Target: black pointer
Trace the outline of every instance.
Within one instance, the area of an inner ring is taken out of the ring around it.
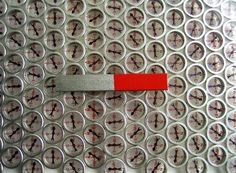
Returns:
[[[79,70],[78,69],[77,67],[73,73],[73,75],[76,75]]]
[[[175,104],[170,105],[174,108],[178,115],[181,115],[181,113],[175,105]]]
[[[194,145],[195,145],[197,150],[201,150],[200,149],[196,140],[195,137],[193,138],[192,139],[194,143]]]
[[[194,162],[193,160],[194,166],[195,168],[197,173],[199,173],[200,172],[198,168],[198,165],[195,159]]]
[[[28,75],[34,76],[35,77],[40,78],[41,75],[39,74],[37,74],[29,72]]]
[[[177,161],[178,153],[178,149],[176,149],[175,152],[174,159],[174,163],[178,162]]]
[[[141,155],[141,152],[140,152],[134,156],[130,161],[131,162],[132,162],[136,159]]]
[[[151,173],[155,173],[157,169],[161,164],[159,161],[157,164],[153,169]]]
[[[75,96],[75,92],[72,91],[71,94],[73,101],[74,99],[75,105],[78,105],[78,103]]]
[[[15,106],[17,107],[10,109],[12,110],[7,111],[8,115],[9,114],[15,111],[19,111],[17,110],[21,108],[19,106]]]
[[[236,145],[236,142],[231,139],[229,141],[234,145]]]
[[[79,4],[79,3],[78,1],[74,7],[71,12],[73,13],[71,14],[74,14]]]
[[[53,46],[56,47],[57,46],[55,37],[55,33],[52,33],[52,38]]]
[[[74,36],[77,28],[78,27],[78,23],[77,22],[73,28],[72,36]]]
[[[157,56],[156,44],[153,44],[153,47],[154,57],[158,57]]]
[[[122,123],[124,121],[121,119],[119,120],[114,121],[116,120],[113,121],[108,121],[105,123],[110,124]]]
[[[139,103],[133,110],[131,113],[131,115],[134,115],[135,113],[141,105]]]
[[[194,22],[193,27],[193,28],[190,35],[191,35],[192,37],[193,33],[195,33],[195,30],[197,26],[196,27],[196,22]]]
[[[192,118],[198,125],[202,125],[201,124],[196,117],[192,116]]]
[[[92,41],[88,43],[90,44],[88,45],[91,45],[96,42],[100,39],[102,38],[100,36],[98,37]]]
[[[33,47],[29,47],[31,48],[29,49],[33,51],[33,55],[34,54],[38,57],[40,57],[40,55]]]
[[[195,96],[191,94],[190,93],[190,97],[191,97],[200,101],[204,100],[200,97]]]
[[[191,58],[200,48],[201,47],[197,47],[190,55]]]
[[[179,88],[183,88],[183,86],[181,85],[173,84],[169,84],[169,87]]]
[[[12,132],[9,136],[9,138],[13,138],[11,137],[16,134],[20,129],[19,127],[17,128],[13,131]]]
[[[37,15],[39,15],[39,9],[38,11],[37,1],[35,1],[34,4],[35,10]]]
[[[155,115],[154,126],[156,128],[157,128],[158,118],[159,114],[156,113]]]
[[[228,118],[229,122],[230,121],[236,122],[236,119]]]
[[[10,160],[9,158],[8,160],[9,162],[13,162],[12,161],[16,156],[18,153],[18,151],[14,151],[16,152],[12,155],[11,156]]]
[[[72,169],[75,173],[79,173],[74,166],[73,163],[70,162],[69,164]]]
[[[22,46],[20,42],[19,42],[15,39],[13,37],[9,38],[20,47]]]
[[[29,149],[28,149],[31,153],[32,151],[32,150],[35,145],[37,141],[37,139],[35,138],[32,143]]]
[[[98,15],[89,20],[89,22],[92,22],[98,18],[101,18],[102,17],[101,14],[98,14]]]
[[[7,88],[20,88],[22,86],[19,84],[17,85],[8,85]]]
[[[152,24],[151,24],[154,35],[155,36],[157,36],[155,25],[153,22]]]
[[[220,137],[224,134],[220,133],[212,127],[209,129],[211,130],[218,136]]]
[[[55,151],[53,150],[51,150],[52,160],[52,164],[55,164]]]
[[[156,105],[157,103],[157,93],[159,92],[155,91],[154,96],[153,100],[154,98],[153,103],[153,105]]]
[[[39,34],[36,27],[35,28],[35,23],[32,23],[31,25],[33,28],[36,35],[38,36]]]
[[[57,103],[54,103],[53,107],[49,115],[52,116],[54,115],[52,114],[56,111]]]
[[[130,13],[130,15],[137,23],[138,24],[141,22],[133,15],[135,14]]]
[[[122,168],[118,168],[114,167],[113,168],[109,167],[108,170],[110,171],[114,171],[114,172],[118,171],[122,171]]]
[[[229,74],[228,73],[227,78],[235,77],[236,75],[236,73],[231,73],[233,74]]]
[[[11,60],[9,60],[10,63],[20,67],[21,65],[22,64]]]
[[[57,23],[57,12],[55,11],[53,11],[53,24],[56,25]]]
[[[72,58],[75,58],[76,56],[76,54],[78,46],[75,45],[73,51]]]
[[[39,95],[35,95],[35,96],[30,97],[32,98],[27,99],[27,102],[29,102],[39,97]]]
[[[207,87],[212,88],[220,88],[224,86],[221,84],[217,84],[215,85],[210,85]]]
[[[135,59],[132,57],[131,56],[131,60],[132,60],[134,64],[137,68],[138,70],[140,68],[137,63]]]
[[[36,168],[36,162],[33,162],[32,165],[32,172],[30,173],[34,173],[34,172]]]
[[[121,94],[116,96],[110,97],[105,98],[108,100],[109,100],[122,99]]]
[[[171,66],[172,68],[177,65],[178,61],[180,61],[180,60],[179,56],[173,63]]]
[[[135,39],[133,35],[129,35],[129,36],[136,45],[137,46],[139,46],[139,44]]]
[[[214,155],[217,159],[219,162],[221,159],[217,153],[216,154],[215,150],[212,150],[212,151]]]
[[[179,127],[177,126],[172,127],[174,128],[175,134],[176,135],[176,139],[179,140],[179,137],[177,129]]]
[[[72,145],[72,147],[73,147],[75,152],[78,151],[74,142],[74,139],[70,139],[70,141]]]
[[[92,135],[96,136],[98,138],[102,137],[100,136],[96,133],[96,132],[91,129],[87,130],[91,133],[92,133]]]
[[[88,154],[99,161],[101,159],[98,157],[94,154],[90,152],[88,152]]]
[[[11,15],[13,16],[19,25],[21,25],[21,21],[20,20],[16,15],[16,14]]]
[[[198,73],[190,74],[189,75],[190,77],[195,76],[199,76],[197,75],[202,76],[202,72],[196,72]]]
[[[120,143],[117,144],[115,143],[111,144],[107,144],[107,147],[121,147],[123,145]]]
[[[151,2],[154,13],[155,14],[157,14],[157,11],[155,5],[155,1],[153,1]]]
[[[110,26],[107,28],[115,31],[116,31],[120,33],[124,30],[116,28],[111,26]]]
[[[120,10],[120,7],[116,7],[114,6],[108,5],[108,9],[109,8],[116,10]]]
[[[143,129],[138,128],[138,129],[134,131],[132,135],[130,137],[131,139],[138,134],[138,132],[142,130]]]
[[[75,124],[74,115],[72,115],[70,116],[73,128],[74,130],[76,128]]]
[[[89,63],[89,67],[95,66],[97,63],[101,61],[102,60],[98,58],[97,60],[90,64]]]
[[[158,145],[158,141],[161,139],[159,138],[157,136],[154,144],[152,150],[155,151]]]
[[[210,105],[209,108],[217,111],[217,112],[221,112],[225,109],[221,108],[214,107]]]
[[[55,88],[57,86],[54,84],[50,85],[47,85],[46,88]]]
[[[190,14],[191,13],[193,16],[194,12],[194,1],[192,1],[191,8]]]
[[[52,129],[52,133],[51,140],[54,141],[55,131],[56,127],[54,126],[52,126],[51,131]]]
[[[51,60],[54,67],[56,70],[58,68],[57,64],[56,64],[54,56],[49,58],[51,59],[49,60]]]
[[[121,55],[123,53],[120,51],[110,50],[109,48],[108,53],[118,54]]]
[[[88,105],[89,110],[90,109],[98,115],[101,113],[99,112],[94,108],[90,105]]]
[[[34,116],[34,117],[30,123],[29,122],[28,126],[31,127],[37,119],[37,116]]]

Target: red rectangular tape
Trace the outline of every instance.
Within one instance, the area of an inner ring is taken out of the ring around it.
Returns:
[[[131,90],[167,90],[168,88],[168,83],[167,74],[114,74],[114,90],[122,91]]]

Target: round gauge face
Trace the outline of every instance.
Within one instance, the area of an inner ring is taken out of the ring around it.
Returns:
[[[146,99],[147,103],[151,108],[156,109],[160,107],[164,106],[167,100],[167,94],[163,91],[159,90],[159,91],[157,90],[155,91],[147,91],[146,94]]]
[[[95,123],[91,124],[90,124],[85,127],[84,133],[84,137],[87,142],[92,145],[97,145],[101,143],[102,143],[105,138],[106,135],[105,132],[104,128],[99,124]]]
[[[85,2],[82,0],[69,0],[65,1],[65,10],[68,15],[75,17],[77,17],[84,13],[86,6]]]
[[[167,108],[166,106],[168,116],[172,119],[175,120],[179,120],[183,118],[187,115],[188,111],[188,108],[185,102],[179,99],[172,99],[171,101],[167,103]]]
[[[44,115],[47,119],[52,121],[57,120],[63,116],[64,112],[64,107],[60,100],[54,99],[49,99],[51,100],[47,100],[43,105],[43,113]]]
[[[209,49],[213,51],[217,51],[223,48],[224,44],[224,38],[222,34],[219,31],[213,30],[205,34],[205,39],[204,37],[205,43],[205,44],[207,47]]]
[[[178,97],[184,94],[186,91],[188,87],[186,80],[182,77],[177,75],[175,76],[173,76],[169,78],[168,85],[168,93],[173,96],[176,97]]]
[[[163,21],[159,19],[155,18],[150,18],[152,19],[147,20],[145,24],[145,31],[147,35],[148,36],[153,39],[158,39],[164,36],[164,35],[166,31],[166,27]],[[152,1],[155,2],[157,1]]]
[[[204,25],[200,20],[196,19],[191,19],[187,21],[185,25],[185,32],[188,37],[195,40],[198,39],[202,38],[205,33],[205,29]]]
[[[41,16],[46,10],[46,5],[43,0],[29,0],[28,2],[27,0],[26,9],[26,10],[29,16],[36,18]]]
[[[199,85],[203,83],[206,79],[207,78],[207,74],[205,69],[204,66],[203,66],[200,64],[193,64],[189,66],[186,71],[186,76],[189,82],[194,85]]]
[[[146,19],[146,16],[143,10],[137,7],[132,7],[128,9],[127,10],[124,15],[124,19],[127,25],[131,26],[129,27],[137,28],[141,27],[144,23]]]
[[[113,109],[118,109],[120,108],[125,104],[126,100],[126,94],[124,92],[118,91],[107,91],[105,94],[104,98],[105,102],[107,105],[108,106]]]
[[[233,110],[229,112],[228,113],[226,116],[226,123],[227,127],[231,130],[236,131],[236,111],[234,110]]]
[[[226,102],[230,107],[235,108],[236,108],[236,87],[231,87],[233,88],[229,88],[226,92],[225,97]]]
[[[114,171],[116,173],[125,173],[126,171],[126,167],[123,161],[119,159],[113,158],[115,159],[111,159],[106,162],[105,166],[104,170],[105,168],[105,173],[110,173],[108,172]]]
[[[128,71],[132,73],[138,73],[142,72],[145,68],[147,63],[145,58],[142,53],[137,52],[133,52],[133,53],[128,54],[125,60],[125,66]]]
[[[66,75],[81,75],[85,74],[84,70],[81,65],[80,66],[77,62],[76,64],[74,63],[67,65],[64,70],[63,73]]]
[[[18,100],[12,99],[4,102],[3,102],[2,106],[2,110],[1,110],[3,117],[10,121],[15,120],[21,117],[23,113],[23,107],[21,103]]]
[[[199,157],[193,157],[195,158],[191,158],[187,163],[187,172],[189,173],[193,173],[197,172],[202,173],[206,173],[208,169],[208,164],[203,158]]]
[[[228,135],[227,142],[227,147],[229,151],[233,154],[235,154],[236,152],[236,133],[231,134],[229,137]]]
[[[195,62],[199,62],[203,60],[205,58],[206,52],[205,46],[200,42],[196,41],[194,41],[190,42],[190,43],[186,45],[185,52],[187,58],[191,61]]]
[[[44,24],[41,20],[35,19],[31,20],[25,25],[25,31],[27,35],[30,39],[36,39],[34,40],[41,38],[44,34],[46,30],[46,28]]]
[[[166,3],[170,5],[171,6],[178,6],[182,4],[183,2],[183,0],[166,0]]]
[[[24,134],[22,128],[19,124],[12,122],[7,124],[2,128],[2,136],[4,140],[8,143],[13,144],[19,142],[22,138]]]
[[[101,26],[105,22],[106,18],[105,14],[100,9],[96,8],[92,8],[88,10],[85,15],[85,19],[88,25],[91,27],[97,28]]]
[[[229,65],[225,70],[225,75],[226,81],[232,85],[236,85],[236,66],[233,64]]]
[[[70,111],[72,112],[68,112],[63,116],[63,120],[62,121],[64,129],[66,129],[68,132],[73,133],[80,131],[84,127],[85,121],[81,113],[80,113],[76,111]]]
[[[112,133],[118,132],[119,131],[123,129],[126,125],[126,119],[124,115],[120,112],[116,111],[111,111],[113,112],[108,113],[105,118],[104,123],[105,126],[107,130],[111,132]]]
[[[143,141],[145,140],[147,133],[146,129],[142,124],[138,123],[133,123],[128,125],[127,124],[125,131],[125,135],[128,142],[134,145],[138,144]]]
[[[83,92],[80,92],[72,91],[70,92],[65,92],[64,97],[63,95],[64,102],[68,107],[74,109],[78,110],[84,102],[85,98],[85,96]]]
[[[90,53],[85,57],[84,62],[85,66],[88,71],[88,72],[92,73],[96,74],[94,73],[98,73],[100,72],[104,69],[106,62],[102,54],[101,54],[97,52],[91,52],[93,53]]]
[[[47,48],[51,50],[57,50],[63,47],[65,40],[64,34],[61,31],[57,30],[52,30],[48,31],[44,37],[44,42]]]
[[[125,105],[125,112],[128,117],[129,118],[134,121],[135,121],[146,115],[147,110],[146,105],[142,100],[138,99],[132,99],[134,100],[129,100]]]
[[[139,50],[144,47],[146,42],[146,38],[143,32],[139,30],[132,29],[127,32],[126,32],[124,40],[125,42],[125,44],[129,49],[134,50]]]
[[[107,59],[112,62],[118,62],[122,60],[126,54],[126,49],[123,43],[119,41],[112,41],[110,42],[105,46],[105,50],[104,51],[106,59]]]
[[[235,173],[235,167],[236,163],[235,165],[236,161],[236,157],[235,156],[231,158],[227,161],[226,170],[227,168],[227,172],[230,172]]]
[[[146,161],[147,159],[147,155],[145,151],[145,149],[144,151],[141,147],[137,146],[134,146],[136,147],[132,147],[128,149],[127,150],[125,156],[126,163],[132,168],[138,168],[142,166]]]
[[[224,58],[221,54],[217,53],[213,52],[215,53],[212,53],[207,56],[205,61],[206,67],[208,70],[210,72],[214,74],[218,74],[222,72],[225,68],[226,63]]]
[[[30,109],[34,109],[38,107],[42,104],[44,100],[44,96],[41,90],[37,88],[29,88],[25,89],[22,95],[22,99],[24,106],[25,106]]]
[[[208,123],[207,118],[204,112],[196,110],[197,111],[193,111],[188,114],[187,119],[187,124],[190,129],[195,132],[201,131],[202,130],[206,128],[204,127],[206,127]]]
[[[124,139],[122,139],[124,138],[118,135],[112,135],[108,137],[107,137],[104,144],[106,153],[113,157],[116,156],[120,155],[124,152],[126,148],[126,144]]]
[[[236,42],[229,42],[226,46],[225,44],[224,50],[224,54],[225,56],[230,62],[235,63],[236,61]]]
[[[157,134],[153,135],[152,135],[147,138],[145,142],[146,142],[146,147],[149,153],[155,156],[163,153],[167,150],[168,144],[168,143],[164,136]]]
[[[9,96],[16,96],[20,94],[21,93],[22,93],[24,87],[23,82],[18,76],[8,76],[10,77],[6,78],[4,84],[2,85],[4,93]]]
[[[63,144],[63,149],[67,155],[71,157],[75,157],[79,155],[83,152],[84,148],[84,144],[85,145],[83,140],[80,136],[76,135],[72,135],[68,136],[64,139]]]
[[[164,2],[162,1],[164,0],[146,0],[145,2],[144,9],[145,7],[145,12],[150,15],[150,16],[155,17],[161,16],[164,12],[166,7]]]
[[[39,136],[35,135],[29,135],[27,136],[23,139],[23,140],[21,144],[21,147],[23,151],[27,156],[32,157],[33,157],[40,154],[42,152],[44,145],[42,140]]]
[[[181,123],[174,123],[170,124],[167,128],[167,136],[170,141],[175,144],[177,144],[181,143],[185,141],[188,135],[188,133],[187,129],[185,125]]]
[[[220,96],[225,92],[226,88],[226,83],[224,79],[222,77],[218,76],[212,76],[209,78],[208,79],[206,83],[206,88],[209,94],[215,97]]]
[[[122,74],[126,73],[125,68],[120,64],[116,63],[112,63],[108,65],[107,65],[104,71],[105,74]]]
[[[6,18],[6,22],[8,25],[10,27],[15,29],[16,28],[22,27],[25,24],[26,20],[26,16],[23,10],[14,8],[12,9],[7,12]]]
[[[64,173],[69,173],[74,171],[74,172],[76,171],[78,173],[82,173],[86,170],[85,169],[83,162],[77,159],[73,158],[71,159],[69,159],[64,163],[63,168],[64,169],[62,169]]]
[[[17,53],[13,53],[15,54],[11,54],[6,58],[4,60],[4,68],[7,72],[12,73],[14,74],[19,72],[20,71],[24,68],[25,64],[24,58],[22,57],[23,56]]]
[[[26,113],[25,113],[23,117],[22,118],[22,123],[21,121],[22,126],[24,129],[25,130],[29,132],[33,133],[40,130],[42,127],[44,123],[43,118],[41,114],[35,111],[31,111]]]
[[[85,54],[85,49],[83,45],[82,44],[82,43],[75,41],[73,42],[71,42],[65,45],[64,50],[66,58],[71,61],[76,62],[80,61],[83,57]]]
[[[47,55],[44,59],[44,67],[47,71],[48,72],[55,75],[62,71],[62,69],[63,69],[65,65],[65,61],[63,57],[61,57],[63,56],[57,53],[51,53]]]
[[[11,146],[13,147],[8,147],[2,152],[1,156],[1,160],[2,164],[8,168],[14,168],[18,167],[21,163],[23,159],[23,155],[20,149],[17,147]]]
[[[186,59],[183,54],[182,54],[175,52],[176,53],[172,53],[167,56],[166,59],[165,63],[168,70],[173,73],[177,74],[182,72],[186,69],[187,65],[187,63]]]
[[[125,1],[119,0],[107,0],[105,3],[105,9],[106,13],[112,17],[119,17],[122,13],[123,15],[124,9],[125,11],[126,6],[124,2]]]
[[[223,146],[219,145],[215,145],[211,147],[208,150],[207,159],[208,157],[208,162],[215,167],[218,167],[224,165],[226,163],[228,155],[227,156],[227,152],[226,150]]]
[[[44,172],[44,168],[42,163],[37,159],[32,159],[34,158],[25,160],[22,166],[21,171],[24,173],[31,171],[31,172],[38,173],[42,173]]]
[[[70,37],[71,39],[75,39],[78,38],[83,35],[84,35],[86,28],[85,29],[85,24],[79,19],[71,19],[67,21],[65,25],[65,29],[64,27],[65,32],[69,38]]]
[[[84,109],[84,114],[86,117],[88,119],[92,121],[96,121],[101,118],[102,118],[106,111],[106,108],[104,104],[101,100],[97,99],[93,99],[89,100],[86,104],[85,102]]]
[[[153,112],[149,112],[146,116],[145,119],[145,123],[150,131],[154,132],[154,133],[158,132],[166,128],[168,121],[167,123],[167,118],[165,114],[163,112],[157,111],[151,111]]]
[[[223,123],[219,122],[214,122],[210,124],[207,129],[207,135],[209,140],[214,143],[220,143],[224,141],[226,139],[227,135],[227,129],[225,125]]]
[[[177,8],[172,8],[168,10],[167,10],[165,14],[165,22],[169,27],[174,28],[178,28],[182,26],[185,22],[185,16],[183,12]]]
[[[184,35],[181,31],[177,30],[173,30],[171,31],[170,31],[166,34],[165,39],[166,45],[167,43],[168,48],[174,51],[177,51],[182,49],[182,47],[183,49],[186,43],[186,39]]]
[[[46,13],[44,17],[47,25],[52,28],[57,28],[61,27],[64,23],[65,19],[65,15],[64,11],[61,11],[63,10],[57,7],[52,7],[54,8],[49,8]]]
[[[146,173],[150,173],[154,172],[159,173],[167,173],[167,165],[165,161],[159,158],[153,158],[155,159],[151,159],[147,162],[145,170],[146,170]]]
[[[207,93],[206,92],[203,88],[199,87],[193,87],[188,91],[187,95],[187,99],[190,106],[194,108],[199,108],[203,107],[206,103],[208,99]]]
[[[222,13],[218,10],[214,9],[210,9],[208,10],[204,13],[203,20],[207,27],[209,27],[211,29],[216,29],[222,26],[223,22],[223,18]]]
[[[188,0],[186,1],[185,1],[183,6],[184,8],[185,13],[191,17],[195,17],[194,18],[198,17],[202,15],[204,11],[204,3],[203,5],[202,1],[198,0]]]
[[[56,91],[56,81],[55,77],[49,77],[44,80],[43,88],[46,95],[50,97],[55,97],[60,94],[60,93]]]
[[[7,47],[11,50],[17,50],[24,47],[26,42],[25,36],[21,33],[23,32],[15,31],[11,31],[10,33],[9,31],[5,38],[5,42]]]
[[[47,150],[46,148],[42,154],[42,161],[45,166],[51,169],[55,169],[59,167],[63,164],[64,160],[64,155],[62,151],[57,147],[48,147]]]
[[[28,44],[25,48],[24,52],[25,56],[27,59],[28,60],[33,63],[40,61],[42,58],[43,60],[43,58],[45,54],[45,49],[43,45],[39,42],[32,42]]]
[[[97,50],[101,48],[105,43],[106,42],[105,37],[102,32],[101,32],[97,30],[92,30],[88,32],[85,36],[85,43],[89,49],[93,50]]]
[[[152,60],[150,61],[156,62],[161,61],[164,57],[165,59],[166,53],[167,55],[167,50],[164,44],[158,41],[152,41],[148,43],[147,43],[145,47],[145,53],[148,59]]]
[[[227,0],[223,2],[222,1],[221,7],[221,11],[224,16],[225,17],[230,19],[234,19],[235,14],[236,16],[236,10],[235,12],[236,8],[236,2],[233,0]]]
[[[0,38],[3,38],[5,35],[7,31],[7,28],[4,22],[2,21],[0,21]],[[1,6],[0,5],[0,7],[1,7]]]
[[[111,19],[106,22],[105,27],[105,32],[106,36],[112,39],[117,39],[121,38],[124,34],[126,30],[125,24],[121,20],[114,18],[115,19]]]
[[[236,39],[236,21],[234,20],[230,20],[226,22],[225,22],[223,26],[223,31],[224,35],[227,39],[232,40],[232,41]]]
[[[85,152],[84,156],[84,160],[87,166],[91,168],[98,168],[102,166],[105,162],[106,158],[106,156],[104,152],[104,151],[97,147],[90,147],[92,148],[88,148]]]
[[[62,128],[59,124],[55,123],[49,123],[45,126],[44,127],[42,131],[42,135],[45,141],[50,144],[56,144],[60,142],[61,142],[64,137],[64,132]]]
[[[45,75],[43,70],[42,67],[36,64],[34,65],[29,66],[25,69],[24,74],[24,78],[25,80],[28,84],[33,85],[40,83],[43,79]]]
[[[208,142],[205,136],[201,134],[197,133],[192,135],[188,138],[187,143],[187,147],[189,152],[194,155],[200,155],[205,152],[208,148]]]
[[[174,146],[170,147],[167,151],[167,157],[166,155],[168,163],[173,167],[177,168],[182,166],[182,165],[186,164],[186,163],[188,159],[188,155],[187,150],[180,146]]]

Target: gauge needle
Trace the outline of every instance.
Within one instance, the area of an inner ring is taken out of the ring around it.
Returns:
[[[133,110],[131,113],[131,115],[134,115],[138,109],[141,105],[139,103]]]
[[[195,145],[197,150],[200,150],[197,140],[198,138],[197,137],[193,137],[192,139],[194,143],[194,145]]]
[[[158,141],[161,139],[159,138],[157,136],[154,144],[152,150],[155,151],[158,146]]]
[[[120,120],[108,121],[105,123],[110,124],[123,123],[123,120],[121,118]]]
[[[95,109],[95,108],[90,105],[88,105],[88,107],[91,111],[92,109],[92,112],[94,112],[98,115],[101,113],[99,112]]]
[[[74,139],[71,138],[70,141],[72,145],[72,147],[73,147],[75,152],[78,151],[76,147],[76,145]]]
[[[70,116],[73,128],[74,130],[76,128],[75,124],[74,115],[72,115]]]
[[[141,152],[140,152],[134,156],[130,161],[131,162],[132,162],[136,159],[141,155]]]
[[[8,111],[6,112],[9,114],[15,111],[17,111],[21,108],[19,106],[15,106],[17,107],[11,109]]]
[[[20,152],[16,151],[15,151],[13,155],[11,155],[11,156],[8,160],[11,164],[12,162],[12,160],[17,157],[15,156]]]
[[[120,95],[116,95],[118,96],[114,95],[113,97],[108,97],[105,99],[110,100],[122,99],[121,93]]]
[[[159,161],[153,169],[151,173],[156,173],[156,172],[158,168],[161,164]]]
[[[110,26],[107,28],[118,32],[121,33],[123,30],[119,28],[115,28],[115,27]]]
[[[53,106],[53,107],[49,115],[52,116],[53,116],[53,115],[56,110],[57,105],[56,102]]]
[[[75,173],[79,173],[76,169],[73,163],[70,162],[69,164],[72,169],[74,172]]]
[[[77,2],[71,12],[72,12],[73,15],[77,9],[78,5],[79,5],[79,1],[77,1]]]
[[[55,126],[52,126],[51,130],[52,130],[51,140],[54,141],[55,132],[56,128]]]
[[[107,144],[107,147],[121,147],[123,145],[120,143],[114,143],[110,144]]]
[[[119,7],[108,5],[108,8],[115,10],[120,10],[120,7]]]
[[[91,134],[92,132],[92,135],[97,137],[98,138],[102,137],[98,135],[94,130],[90,129],[88,130]]]
[[[172,106],[179,116],[180,114],[181,116],[181,113],[175,105],[175,104],[170,105]]]
[[[134,57],[131,57],[131,59],[138,70],[140,67]]]
[[[122,171],[122,168],[118,168],[114,167],[113,168],[109,167],[108,170],[110,171],[114,171],[114,172],[118,171]]]
[[[37,139],[35,138],[32,143],[29,149],[28,149],[31,153],[32,151],[32,150],[35,145],[37,141]]]
[[[175,149],[174,159],[174,163],[178,162],[177,161],[178,153],[178,149]]]
[[[78,26],[78,23],[76,23],[73,28],[72,35],[73,37],[75,34],[76,30]]]
[[[137,46],[139,46],[139,43],[138,43],[133,35],[129,35],[129,36],[136,45]]]
[[[101,18],[102,17],[101,14],[98,14],[98,15],[89,20],[89,22],[93,22],[94,21],[98,19],[96,18]]]
[[[13,138],[11,137],[16,134],[20,129],[18,126],[16,129],[12,131],[12,132],[9,136],[9,138]]]
[[[32,22],[31,26],[32,26],[34,31],[37,37],[38,36],[39,36],[38,30],[37,29],[34,22],[33,24]]]
[[[37,1],[35,1],[34,4],[36,14],[39,15],[39,11],[37,3]]]
[[[88,154],[94,158],[99,161],[100,159],[100,158],[91,152],[88,152]]]
[[[140,22],[137,18],[133,13],[130,13],[130,16],[135,20],[138,25]]]
[[[197,115],[196,113],[196,118],[193,114],[192,119],[199,125],[203,124],[198,120]]]
[[[132,135],[130,135],[130,137],[131,139],[138,134],[139,130],[140,132],[141,130],[139,127],[138,129],[134,131]]]
[[[157,14],[157,11],[155,5],[155,1],[153,1],[151,2],[154,13],[155,14]]]

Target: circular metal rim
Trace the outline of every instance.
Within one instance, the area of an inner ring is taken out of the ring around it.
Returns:
[[[223,78],[220,76],[217,75],[213,75],[209,77],[208,78],[206,82],[206,90],[208,94],[214,97],[218,97],[223,95],[225,93],[226,89],[227,86],[225,81],[224,78]],[[208,85],[211,79],[213,79],[214,78],[219,78],[222,82],[224,86],[224,88],[222,92],[223,93],[221,93],[217,95],[216,95],[209,91]]]
[[[210,123],[207,128],[207,132],[206,130],[208,140],[214,144],[219,144],[226,140],[226,139],[228,135],[228,130],[224,123],[217,121],[213,121],[215,122]],[[219,124],[223,127],[225,131],[225,135],[222,139],[218,141],[214,141],[209,135],[210,127],[215,124]]]
[[[210,147],[209,148],[207,152],[207,159],[210,164],[215,167],[219,167],[222,166],[227,162],[228,154],[227,150],[225,149],[226,148],[221,145],[217,145],[219,144],[215,145],[214,145]],[[220,164],[215,164],[211,162],[210,157],[210,153],[213,148],[216,148],[214,147],[218,147],[222,149],[223,151],[224,149],[225,155],[225,161]]]
[[[169,147],[166,154],[167,161],[170,165],[171,166],[174,168],[178,168],[181,167],[187,163],[188,159],[188,154],[187,150],[183,147],[178,145],[174,145],[174,146]],[[177,166],[171,163],[169,157],[168,156],[171,150],[175,148],[179,148],[184,151],[186,158],[185,156],[185,161],[180,165]]]
[[[147,65],[147,61],[143,54],[139,52],[130,52],[130,53],[126,55],[124,62],[126,64],[124,64],[126,69],[127,69],[128,72],[132,73],[136,73],[136,74],[141,72],[144,71]],[[144,63],[142,68],[136,71],[132,71],[128,66],[128,62],[127,64],[128,58],[132,55],[135,54],[139,56],[143,59],[143,63]]]
[[[175,29],[182,27],[185,23],[186,20],[185,13],[179,8],[172,7],[174,8],[170,8],[165,12],[164,17],[165,24],[169,27]],[[182,23],[180,25],[176,26],[171,25],[168,21],[167,16],[170,11],[173,11],[171,10],[175,10],[181,13],[178,14],[182,13],[181,14],[183,19],[182,18]]]
[[[187,103],[184,102],[186,101],[182,101],[184,100],[177,98],[172,99],[170,102],[167,103],[166,108],[167,115],[170,119],[175,121],[180,120],[181,120],[187,116],[188,112],[188,108]],[[175,118],[172,116],[171,116],[169,111],[168,108],[171,104],[170,103],[174,101],[178,101],[182,103],[184,105],[186,110],[185,111],[184,115],[180,118]],[[169,123],[168,125],[170,125]]]
[[[195,133],[189,136],[186,143],[187,147],[187,149],[189,152],[191,154],[195,156],[199,156],[206,152],[208,148],[208,141],[206,137],[202,134],[197,132],[198,133]],[[205,143],[205,149],[200,152],[201,153],[196,153],[192,152],[192,150],[190,148],[189,143],[192,137],[194,137],[195,136],[200,136],[204,139]]]
[[[192,131],[197,133],[198,132],[203,130],[204,128],[205,130],[208,124],[208,119],[205,113],[201,110],[195,110],[190,112],[189,111],[187,118],[186,123],[187,121],[187,126],[188,126],[191,131],[192,129]],[[205,123],[203,127],[201,129],[197,130],[193,129],[190,125],[188,119],[189,121],[190,115],[191,115],[196,112],[197,112],[199,112],[202,116],[203,114],[204,120],[205,118]]]
[[[148,136],[146,140],[145,141],[145,149],[147,149],[148,153],[152,155],[153,156],[157,156],[166,152],[168,148],[168,141],[167,140],[163,135],[159,134],[153,134],[149,136]],[[148,140],[152,137],[158,137],[162,138],[165,144],[164,147],[165,147],[163,151],[159,153],[155,154],[156,153],[151,153],[149,149],[148,148]]]
[[[169,141],[174,144],[178,145],[184,143],[188,137],[188,130],[186,126],[184,126],[186,125],[180,122],[172,122],[174,123],[170,123],[167,127],[166,131],[166,135]],[[169,132],[170,128],[175,125],[179,125],[182,126],[185,131],[185,136],[180,142],[176,142],[172,140],[171,139]]]
[[[208,71],[213,74],[219,74],[225,70],[226,62],[224,58],[220,53],[216,52],[211,52],[213,53],[208,54],[205,59],[205,65]],[[213,55],[216,55],[220,57],[223,63],[223,66],[221,70],[216,72],[212,71],[208,66],[207,63],[208,59]]]
[[[192,108],[200,108],[204,107],[207,103],[208,99],[208,97],[207,93],[204,88],[196,86],[191,88],[187,91],[187,95],[186,95],[188,103]],[[205,95],[205,99],[204,103],[200,106],[196,106],[192,104],[189,100],[189,96],[190,92],[194,89],[198,89],[202,91]]]
[[[217,9],[209,8],[211,9],[206,10],[203,15],[203,21],[205,25],[209,28],[213,30],[215,29],[219,29],[223,24],[224,22],[224,18],[221,12]],[[209,25],[208,24],[206,20],[206,16],[208,12],[211,12],[209,11],[213,11],[217,12],[221,19],[220,24],[217,26],[213,27]]]

